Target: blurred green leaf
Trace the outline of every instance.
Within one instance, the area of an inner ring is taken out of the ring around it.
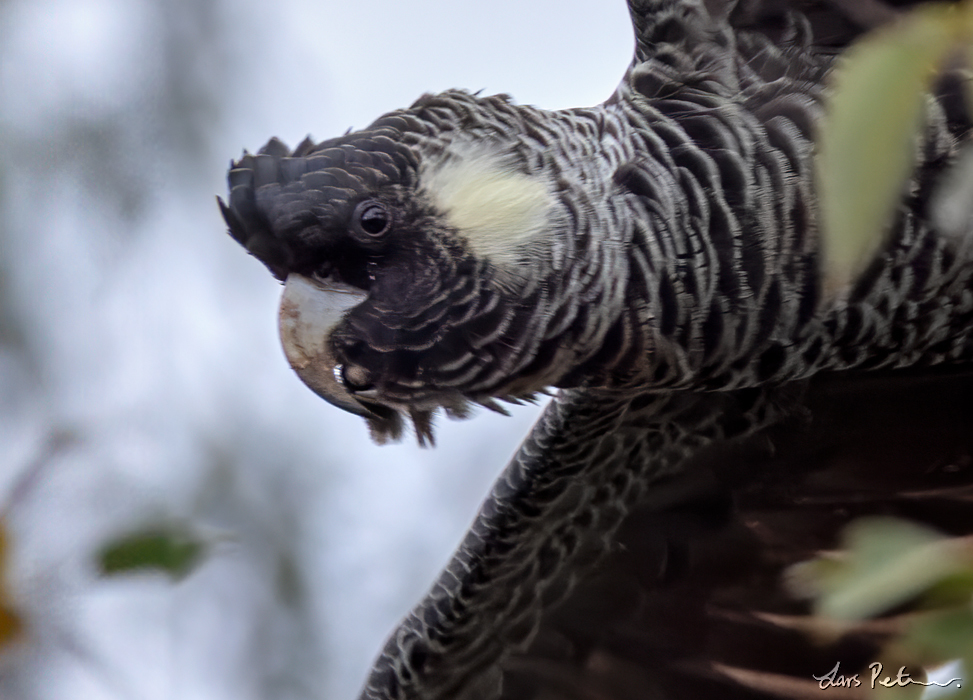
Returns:
[[[98,564],[102,575],[110,576],[147,570],[165,573],[175,580],[180,580],[190,573],[200,562],[206,548],[206,544],[185,530],[174,527],[169,529],[161,528],[154,528],[126,535],[106,545],[98,554]]]
[[[924,595],[924,603],[931,608],[946,608],[969,603],[973,600],[973,563],[967,565],[935,582]]]
[[[801,562],[790,567],[785,573],[785,584],[793,596],[802,599],[812,599],[822,597],[832,584],[831,582],[845,570],[846,564],[843,557],[837,556],[822,555],[812,560]]]
[[[961,608],[929,612],[918,617],[910,626],[900,643],[914,659],[926,666],[934,666],[959,657],[969,658],[973,653],[973,610],[968,605]]]
[[[848,51],[834,77],[833,92],[818,140],[817,180],[819,197],[826,292],[833,293],[847,286],[879,248],[914,163],[918,134],[923,122],[929,86],[947,55],[960,48],[959,42],[964,38],[958,12],[948,6],[936,3],[909,13],[903,19],[866,37]]]
[[[833,618],[853,620],[873,616],[918,596],[939,581],[969,565],[969,559],[959,558],[955,541],[928,529],[903,521],[887,518],[868,518],[853,522],[846,531],[844,546],[847,556],[841,567],[834,568],[818,584],[823,593],[816,604],[818,612]]]

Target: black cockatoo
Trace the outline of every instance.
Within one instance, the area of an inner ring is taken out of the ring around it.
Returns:
[[[915,174],[898,208],[889,239],[845,295],[824,293],[813,158],[827,76],[845,46],[910,3],[873,0],[629,0],[637,54],[614,95],[597,107],[552,112],[458,90],[426,96],[360,131],[290,150],[276,139],[231,165],[229,203],[220,203],[231,235],[284,283],[279,325],[288,361],[307,385],[329,402],[366,418],[375,439],[397,438],[409,417],[421,442],[430,439],[432,414],[465,415],[473,403],[493,408],[555,389],[556,395],[488,497],[467,536],[430,592],[390,637],[362,693],[368,699],[811,697],[812,678],[842,659],[850,673],[867,661],[881,640],[854,636],[817,648],[797,629],[808,605],[789,596],[779,580],[785,568],[835,544],[836,531],[856,514],[908,514],[954,533],[973,529],[966,497],[973,437],[973,256],[930,222],[930,195],[970,132],[970,116],[955,83],[945,78],[930,103]]]

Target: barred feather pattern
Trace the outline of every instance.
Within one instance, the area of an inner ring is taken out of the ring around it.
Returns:
[[[501,478],[451,563],[426,598],[390,638],[361,697],[369,699],[497,698],[502,691],[498,660],[529,641],[542,611],[567,594],[574,582],[611,544],[613,534],[630,506],[653,496],[651,486],[710,443],[744,437],[787,412],[799,381],[822,371],[913,367],[973,360],[973,266],[967,254],[931,227],[924,212],[938,172],[954,159],[968,121],[948,119],[940,104],[931,100],[925,145],[888,243],[848,293],[832,299],[822,296],[812,172],[813,132],[831,59],[814,51],[805,21],[791,15],[777,40],[731,28],[725,16],[711,16],[701,1],[630,1],[638,55],[613,97],[596,108],[550,112],[455,90],[427,97],[359,132],[291,152],[276,141],[233,165],[230,202],[223,210],[232,234],[277,275],[337,273],[369,290],[369,299],[351,311],[334,335],[335,355],[365,378],[376,401],[412,416],[420,436],[429,433],[429,416],[438,406],[461,415],[468,401],[518,400],[551,385],[562,389]],[[512,171],[543,183],[553,197],[547,227],[498,259],[478,256],[475,235],[455,230],[422,189],[424,167],[439,167],[484,144]],[[347,245],[341,237],[357,200],[379,190],[393,203],[408,240]],[[379,436],[397,434],[395,425],[372,424]]]
[[[362,694],[363,700],[422,698],[497,698],[503,690],[499,661],[511,651],[525,646],[531,639],[542,613],[569,593],[579,578],[613,546],[612,537],[632,504],[652,497],[652,487],[709,443],[741,437],[778,419],[792,389],[781,393],[755,388],[730,393],[665,392],[628,396],[597,390],[570,390],[559,393],[493,489],[470,531],[431,591],[389,638]]]
[[[688,70],[697,77],[687,86],[687,67],[649,61],[635,66],[614,98],[602,108],[550,115],[519,107],[538,170],[559,159],[563,204],[574,230],[548,264],[558,274],[547,286],[554,310],[547,309],[552,346],[565,342],[552,320],[580,325],[591,336],[574,338],[575,347],[597,347],[560,382],[625,387],[736,389],[712,394],[671,390],[621,400],[617,393],[567,392],[560,396],[502,477],[466,540],[432,592],[391,638],[364,692],[366,698],[498,697],[501,691],[497,658],[528,641],[541,611],[567,592],[578,575],[605,550],[629,506],[645,499],[653,483],[710,443],[744,435],[781,415],[773,391],[739,389],[803,378],[822,370],[931,364],[970,359],[970,267],[921,218],[926,183],[914,182],[912,198],[903,205],[892,243],[848,297],[825,305],[820,293],[810,167],[812,127],[817,117],[822,65],[792,76],[794,62],[781,50],[754,40],[739,50],[737,64],[710,74],[706,56]],[[954,155],[955,143],[933,108],[925,163],[942,163]],[[775,81],[764,78],[775,67],[779,72]],[[472,99],[458,94],[436,99]]]
[[[550,348],[565,342],[560,326],[575,323],[588,334],[571,338],[575,347],[598,348],[557,381],[565,385],[611,386],[621,392],[562,392],[502,477],[454,559],[431,592],[390,639],[363,694],[364,698],[488,698],[502,694],[498,658],[528,642],[540,613],[564,595],[587,566],[611,548],[612,535],[630,505],[651,497],[652,485],[710,443],[746,435],[782,415],[785,395],[796,389],[740,389],[781,384],[825,370],[913,366],[971,359],[971,265],[924,221],[922,208],[932,184],[922,176],[954,158],[958,141],[933,103],[926,148],[908,199],[902,205],[890,244],[845,299],[821,299],[811,170],[812,138],[828,60],[808,53],[797,21],[787,49],[758,37],[716,32],[704,51],[640,40],[640,57],[613,98],[601,108],[553,114],[518,107],[520,139],[531,150],[535,170],[555,168],[572,235],[558,237],[550,260],[528,277],[548,280],[549,307],[535,313],[546,315]],[[624,397],[628,386],[670,390]],[[455,94],[435,98],[444,104],[473,98]],[[554,354],[542,341],[538,355]],[[705,24],[689,19],[697,34]]]
[[[413,154],[426,161],[443,157],[457,141],[495,143],[526,175],[552,183],[557,206],[550,218],[551,230],[522,246],[515,266],[476,259],[455,235],[443,234],[402,264],[424,272],[393,278],[398,288],[357,308],[334,340],[347,362],[367,367],[391,405],[429,410],[441,405],[462,413],[465,400],[526,397],[546,386],[582,386],[727,389],[798,379],[824,369],[929,365],[969,357],[973,305],[969,261],[926,222],[923,209],[935,179],[916,179],[900,209],[892,240],[844,299],[822,300],[811,168],[813,126],[818,116],[823,66],[810,63],[804,46],[783,50],[755,36],[739,41],[724,29],[716,55],[736,58],[732,65],[716,64],[709,48],[695,54],[665,45],[665,58],[637,62],[611,100],[597,108],[550,112],[514,105],[502,96],[481,98],[457,91],[424,97],[411,108],[388,116],[341,145],[304,146],[308,156],[269,149],[236,165],[237,181],[228,211],[239,239],[273,268],[302,269],[319,264],[314,235],[342,216],[362,189],[390,182],[402,190],[419,178]],[[934,103],[919,175],[938,170],[955,157],[958,142]],[[241,224],[260,215],[270,221],[269,234]],[[287,183],[286,167],[296,173],[302,175]],[[364,173],[355,179],[349,160]]]

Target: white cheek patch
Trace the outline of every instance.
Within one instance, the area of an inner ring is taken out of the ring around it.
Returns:
[[[554,206],[554,199],[544,179],[523,174],[504,162],[503,157],[474,144],[462,149],[454,147],[444,160],[424,167],[420,175],[420,187],[446,217],[447,222],[467,240],[474,253],[500,264],[516,265],[524,253],[523,248],[551,231],[549,219]]]

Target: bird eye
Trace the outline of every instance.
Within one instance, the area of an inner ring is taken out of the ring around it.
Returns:
[[[391,213],[385,204],[372,200],[366,200],[358,205],[355,211],[354,220],[360,230],[369,236],[374,237],[380,236],[387,232],[391,226],[392,218]]]

